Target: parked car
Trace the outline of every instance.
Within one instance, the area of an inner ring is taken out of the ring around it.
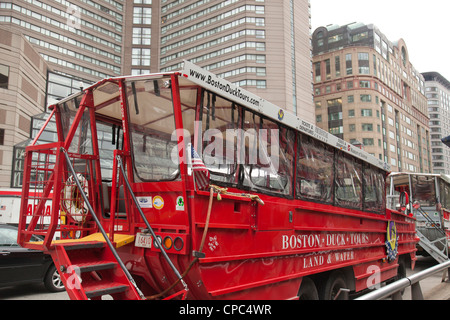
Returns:
[[[51,256],[41,251],[23,248],[17,243],[18,228],[5,224],[0,224],[0,287],[9,286],[34,282],[43,282],[48,290],[52,292],[59,292],[65,290],[64,286],[53,262]],[[40,241],[38,237],[33,237],[30,241]]]

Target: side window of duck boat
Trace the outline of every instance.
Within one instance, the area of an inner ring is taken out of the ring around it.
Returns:
[[[202,155],[203,161],[209,170],[211,176],[211,180],[219,184],[236,185],[237,181],[237,155],[239,140],[240,107],[236,104],[212,93],[205,90],[202,93],[200,104],[200,118],[202,130],[201,141],[197,146],[201,147],[197,152]]]
[[[228,185],[260,192],[290,196],[292,192],[295,132],[239,105],[207,91],[203,91],[200,105],[201,115],[200,119],[202,128],[201,150],[197,150],[202,156],[204,162],[210,172],[212,181],[217,184]]]
[[[241,180],[244,187],[266,193],[284,196],[291,196],[293,188],[293,177],[295,154],[295,146],[296,136],[294,131],[273,121],[246,109],[243,118],[243,140],[242,145],[245,151],[245,157],[242,165]]]
[[[318,140],[303,134],[299,134],[297,152],[296,197],[304,200],[328,204],[333,204],[337,206],[361,210],[383,214],[385,205],[385,172],[359,160],[338,150]]]

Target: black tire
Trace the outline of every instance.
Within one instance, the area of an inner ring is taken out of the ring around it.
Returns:
[[[400,258],[399,261],[399,265],[397,274],[396,279],[396,280],[400,280],[407,277],[406,263],[404,259]]]
[[[304,277],[301,284],[300,289],[298,293],[299,300],[319,300],[319,297],[317,289],[314,282],[309,278],[305,277]]]
[[[320,291],[320,300],[335,300],[336,297],[341,289],[347,289],[348,287],[346,283],[345,278],[342,272],[338,271],[333,271],[329,276]],[[343,292],[341,292],[336,300],[346,300],[349,296]]]
[[[395,278],[395,281],[402,280],[400,279],[406,278],[407,274],[406,268],[406,264],[405,260],[400,258],[399,261],[399,265],[397,275]],[[403,297],[405,290],[406,289],[404,289],[400,291],[400,292]]]
[[[54,264],[52,264],[47,271],[44,281],[44,284],[47,290],[51,292],[61,292],[65,290],[65,288],[62,281],[60,276]]]

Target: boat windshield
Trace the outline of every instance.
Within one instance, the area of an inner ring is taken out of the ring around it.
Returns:
[[[435,177],[431,176],[412,175],[412,197],[414,201],[419,201],[421,207],[431,207],[436,205]]]
[[[145,80],[129,81],[126,83],[127,99],[129,114],[129,122],[134,169],[135,181],[140,182],[180,180],[179,162],[177,154],[177,141],[172,141],[172,136],[176,131],[171,85],[171,79],[168,77],[151,80]]]

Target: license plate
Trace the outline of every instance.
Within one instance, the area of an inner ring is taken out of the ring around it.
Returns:
[[[136,247],[149,248],[153,247],[152,246],[152,237],[150,234],[138,233],[136,234],[135,245]]]

